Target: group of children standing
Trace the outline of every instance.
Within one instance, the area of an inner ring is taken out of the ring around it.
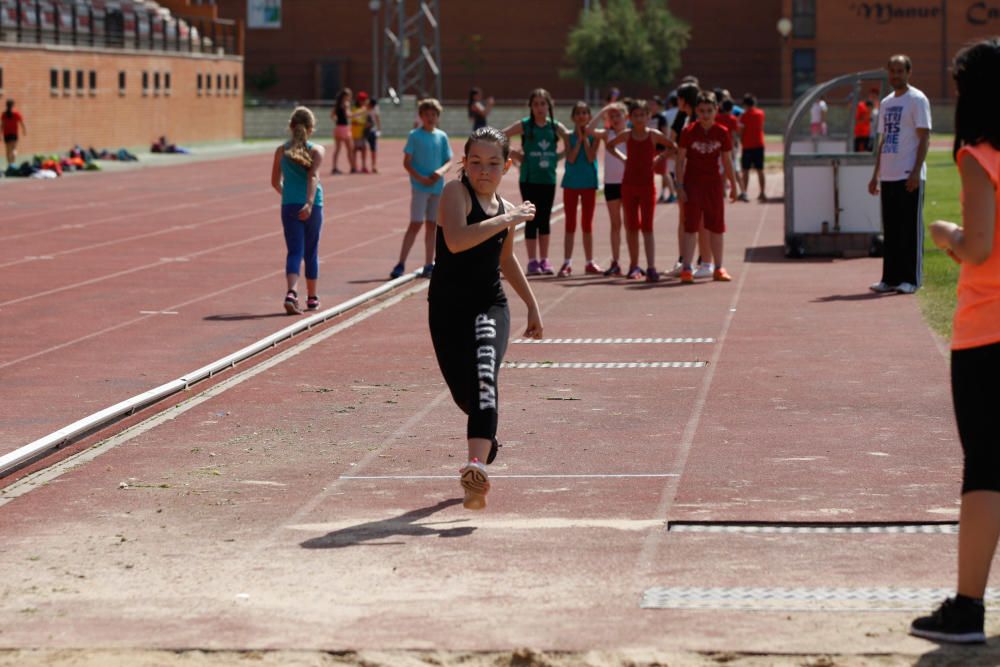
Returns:
[[[360,91],[354,101],[352,89],[344,88],[337,95],[330,116],[334,124],[334,150],[332,174],[343,174],[338,167],[341,151],[345,150],[350,173],[378,173],[377,164],[377,140],[381,130],[381,120],[376,99],[370,98],[366,92]],[[369,151],[371,156],[371,169],[367,168]]]

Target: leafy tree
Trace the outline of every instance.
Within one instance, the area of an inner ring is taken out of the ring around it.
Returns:
[[[616,84],[632,84],[661,88],[669,84],[681,66],[681,53],[690,40],[690,26],[670,13],[665,0],[645,0],[640,11],[636,6],[635,0],[597,0],[591,9],[582,11],[578,21],[569,34],[566,55],[573,67],[560,71],[564,78],[578,78],[600,87]]]

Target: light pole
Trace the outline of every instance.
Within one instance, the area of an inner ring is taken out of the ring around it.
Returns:
[[[781,94],[783,102],[787,102],[792,96],[792,85],[790,69],[789,36],[791,36],[794,26],[792,20],[787,17],[781,17],[777,22],[776,27],[777,31],[782,38],[781,69]]]
[[[379,72],[378,49],[378,14],[381,7],[381,0],[370,0],[368,4],[369,9],[372,15],[372,99],[378,100],[379,96]]]

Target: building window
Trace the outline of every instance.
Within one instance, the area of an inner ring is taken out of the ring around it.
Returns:
[[[212,77],[210,74],[206,74],[206,90],[209,95],[212,88]]]
[[[88,74],[88,88],[89,92],[92,96],[97,94],[97,74],[95,70],[90,70]]]
[[[62,73],[62,85],[63,95],[67,96],[71,94],[72,86],[72,72],[66,68]]]
[[[118,82],[119,94],[124,95],[126,91],[126,71],[119,71],[118,76]]]
[[[4,68],[0,67],[0,95],[2,95],[3,89],[3,69]]]
[[[142,76],[142,93],[145,97],[149,94],[149,71],[143,71]]]
[[[197,86],[197,95],[202,97],[203,91],[203,75],[200,73],[198,73],[196,78]]]
[[[222,89],[223,85],[222,80],[222,75],[217,73],[216,78],[216,95],[222,95]]]
[[[156,71],[158,72],[154,72],[153,78],[154,82],[154,95],[159,95],[161,88],[161,79],[160,72]]]
[[[55,69],[50,69],[50,91],[52,95],[57,95],[59,86],[59,70]]]
[[[793,37],[803,39],[813,39],[816,35],[816,13],[815,0],[793,0],[793,33]]]
[[[816,57],[814,49],[794,49],[792,58],[793,96],[798,97],[804,93],[816,83]]]
[[[171,72],[165,72],[163,76],[164,76],[164,95],[171,95],[171,89],[172,85],[171,80]]]
[[[239,86],[238,85],[238,81],[239,77],[238,74],[234,74],[233,77],[233,87],[234,93],[235,95],[238,90]]]
[[[83,70],[76,70],[76,91],[78,95],[82,95],[84,91],[85,83],[85,74]]]

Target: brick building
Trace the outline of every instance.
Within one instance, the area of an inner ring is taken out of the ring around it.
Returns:
[[[171,142],[180,143],[243,139],[243,65],[240,26],[214,18],[214,7],[207,3],[190,6],[190,0],[161,0],[156,8],[144,7],[141,1],[71,3],[67,2],[22,2],[19,21],[17,2],[3,0],[0,24],[0,103],[11,98],[25,117],[28,133],[19,143],[20,157],[39,152],[63,152],[76,144],[114,149],[148,146],[157,136],[166,135]],[[188,19],[179,18],[168,7],[183,13]]]
[[[915,62],[915,83],[937,100],[952,95],[946,68],[955,50],[965,42],[1000,32],[1000,0],[896,0],[889,2],[858,2],[854,0],[667,0],[671,11],[691,25],[691,40],[683,55],[682,74],[694,73],[708,86],[720,85],[738,91],[751,90],[765,100],[788,102],[810,85],[842,73],[881,67],[890,53],[908,52]],[[546,86],[558,99],[571,100],[583,95],[583,82],[561,79],[558,71],[567,65],[564,59],[566,36],[587,0],[510,0],[487,9],[458,0],[440,0],[440,32],[444,98],[454,100],[463,99],[470,85],[480,85],[498,99],[519,100],[534,86]],[[342,86],[368,90],[373,86],[373,60],[381,55],[381,45],[372,53],[373,18],[379,21],[387,1],[375,15],[364,0],[266,0],[281,9],[280,28],[248,28],[246,62],[249,81],[269,84],[263,92],[251,89],[250,94],[272,99],[327,100]],[[247,18],[248,0],[217,0],[221,16],[242,20]],[[782,17],[791,19],[794,29],[787,39],[777,32],[777,23]],[[417,0],[402,0],[410,13],[416,12]]]

